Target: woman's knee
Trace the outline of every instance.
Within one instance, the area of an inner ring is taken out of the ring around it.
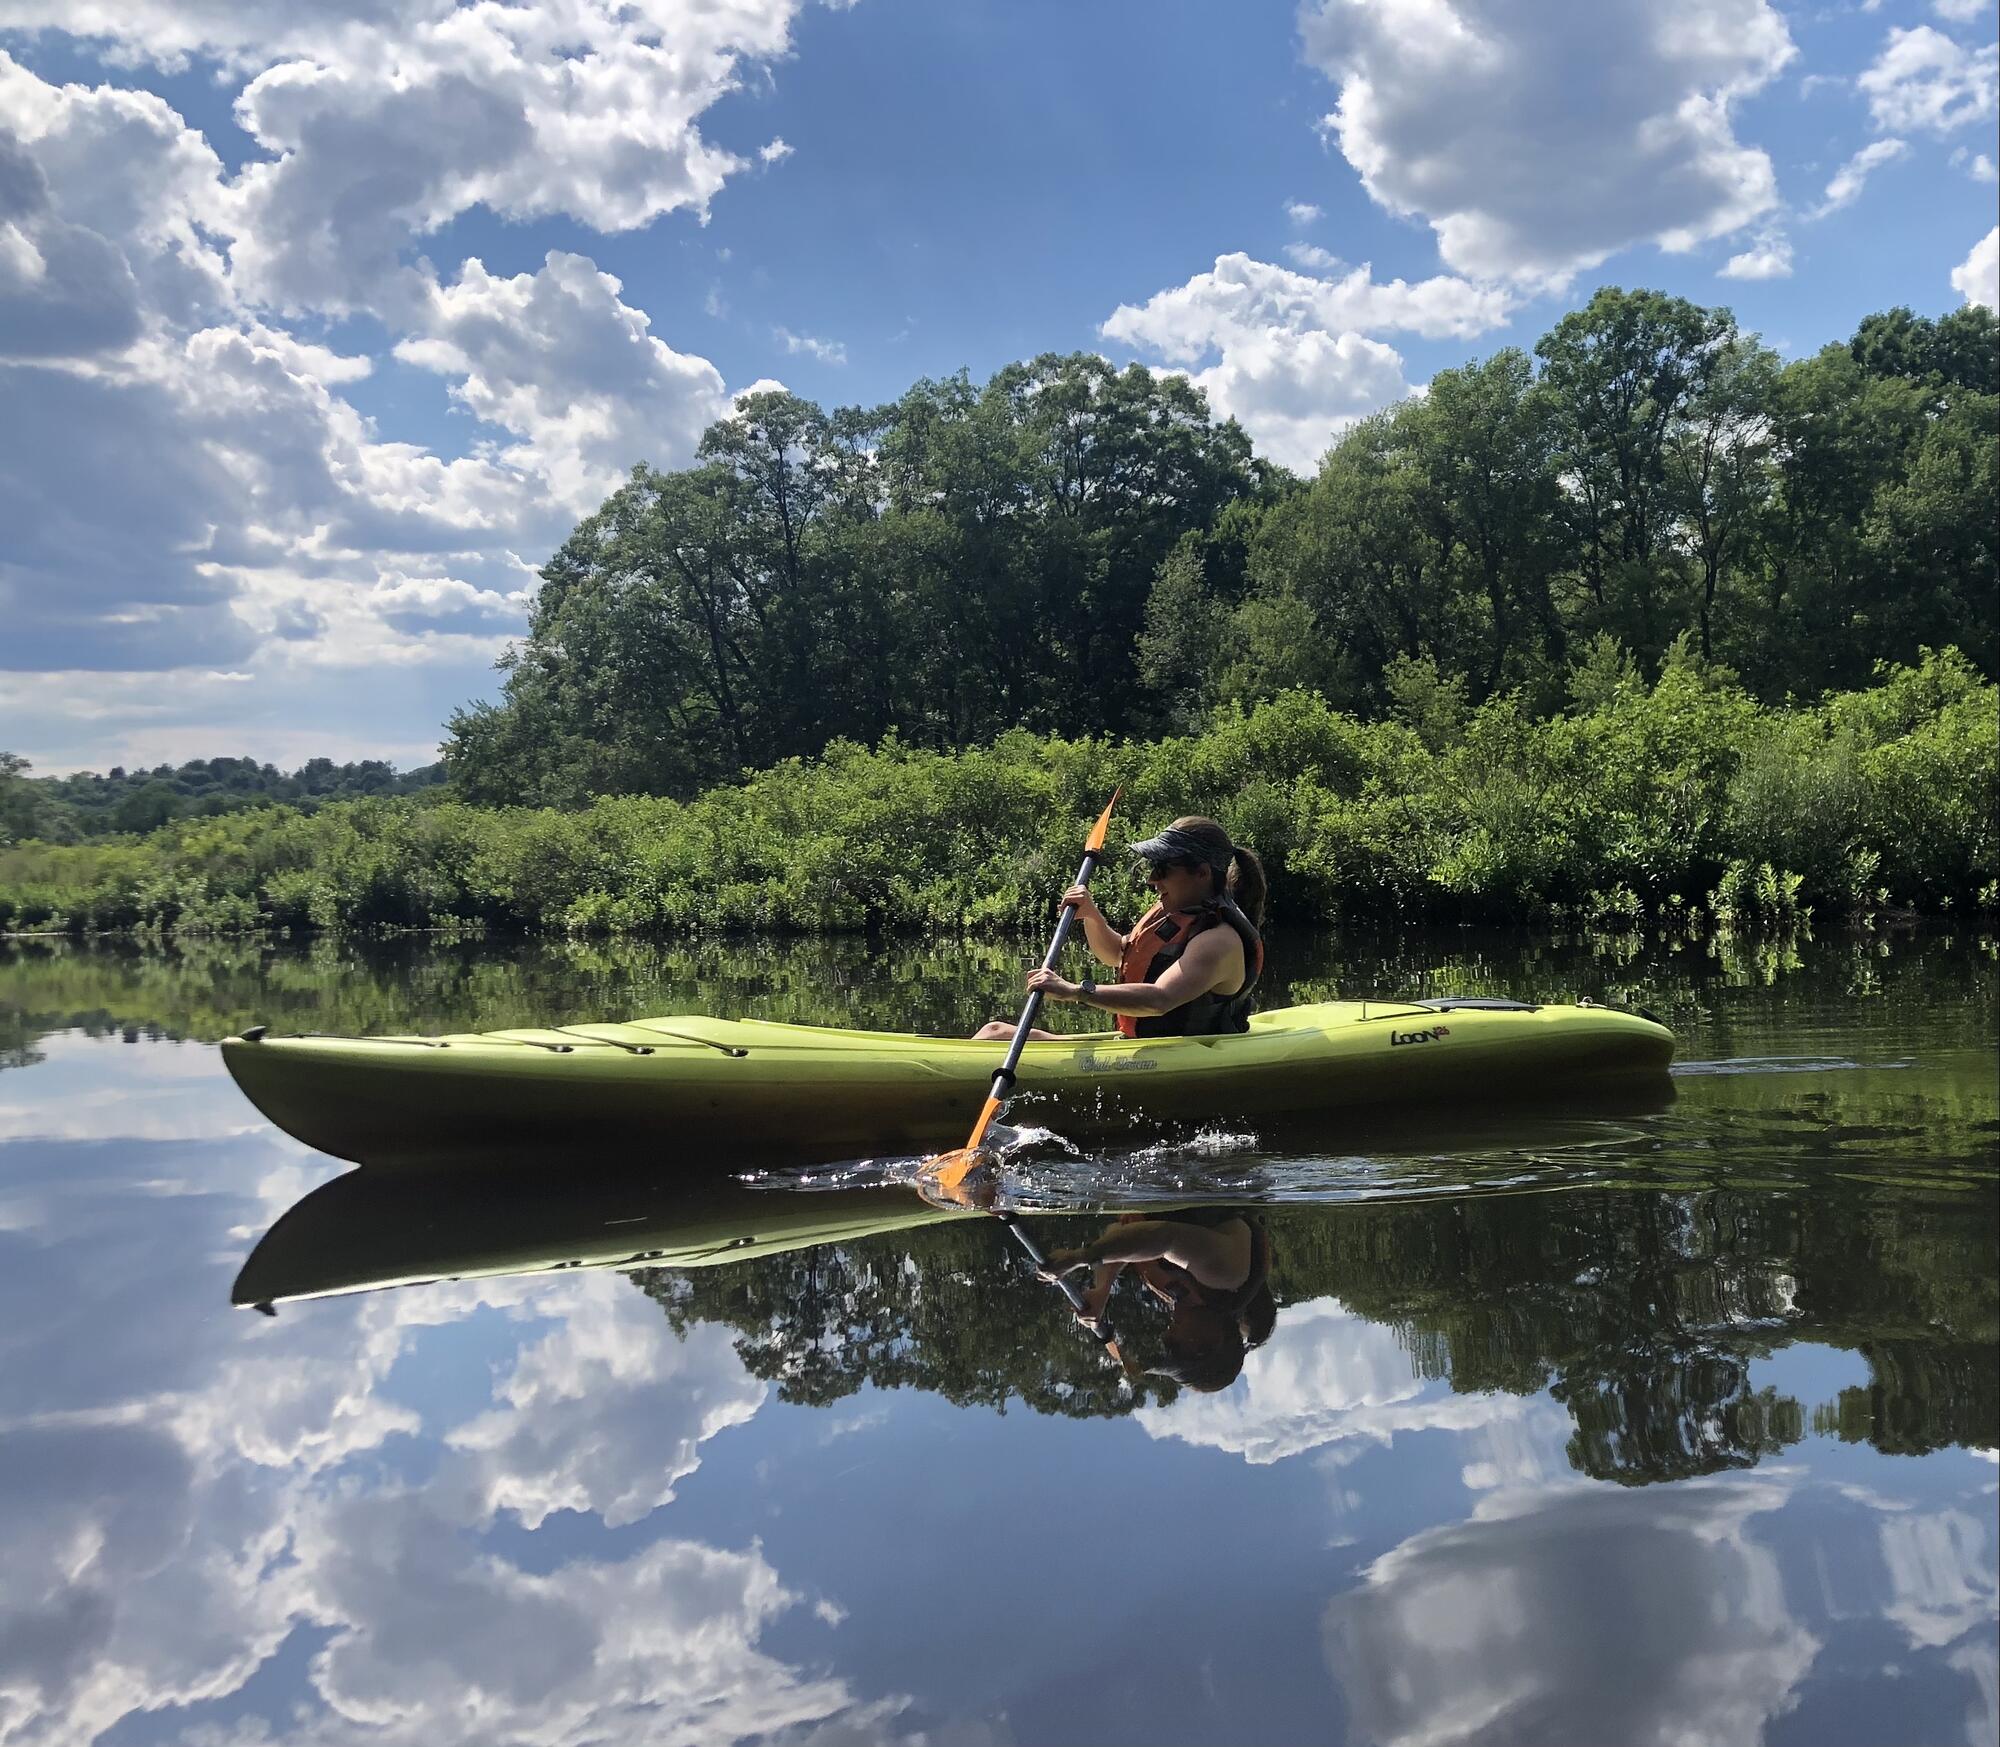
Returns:
[[[974,1040],[987,1041],[1011,1038],[1015,1026],[1006,1020],[994,1020],[982,1025],[973,1035]]]

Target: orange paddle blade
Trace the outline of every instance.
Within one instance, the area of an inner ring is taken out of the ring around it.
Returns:
[[[940,1155],[932,1161],[928,1173],[933,1176],[939,1188],[948,1194],[955,1191],[981,1160],[981,1146],[984,1136],[1003,1107],[1003,1101],[996,1096],[989,1096],[974,1126],[966,1146],[954,1152]]]
[[[1122,792],[1122,788],[1115,788],[1110,801],[1100,816],[1087,841],[1086,851],[1093,854],[1101,851],[1105,844],[1110,820]]]
[[[963,1182],[980,1160],[978,1154],[954,1152],[935,1156],[924,1163],[914,1185],[920,1197],[933,1207],[991,1212],[994,1195],[990,1178],[969,1183]],[[953,1173],[954,1181],[948,1185],[941,1179],[944,1172]]]

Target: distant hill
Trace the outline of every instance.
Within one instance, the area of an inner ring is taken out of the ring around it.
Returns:
[[[249,758],[223,757],[128,770],[123,767],[41,779],[28,774],[30,766],[14,755],[0,752],[0,843],[34,837],[62,843],[117,833],[146,832],[178,819],[221,815],[268,804],[285,804],[309,810],[324,803],[373,795],[408,795],[445,780],[441,763],[402,772],[380,759],[343,763],[316,757],[290,773]]]

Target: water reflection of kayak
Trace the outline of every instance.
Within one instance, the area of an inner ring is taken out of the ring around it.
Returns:
[[[721,1150],[809,1144],[829,1158],[890,1149],[924,1151],[961,1141],[986,1095],[996,1059],[991,1043],[694,1016],[420,1038],[281,1037],[256,1029],[221,1046],[237,1085],[278,1126],[320,1151],[373,1163],[509,1144],[572,1145],[642,1137],[652,1149]],[[1077,1139],[1129,1132],[1136,1123],[1205,1123],[1368,1106],[1427,1105],[1515,1094],[1540,1096],[1609,1078],[1664,1075],[1674,1051],[1672,1033],[1648,1016],[1600,1006],[1439,1000],[1422,1002],[1331,1002],[1258,1014],[1244,1035],[1132,1040],[1104,1033],[1026,1045],[1019,1083],[1036,1116]]]
[[[246,1260],[231,1293],[235,1305],[253,1305],[431,1281],[602,1268],[695,1268],[741,1262],[819,1244],[833,1244],[981,1214],[929,1206],[907,1188],[876,1187],[802,1194],[764,1191],[727,1179],[661,1182],[628,1167],[607,1173],[572,1155],[561,1159],[499,1161],[475,1183],[450,1172],[350,1172],[311,1191],[277,1220]]]
[[[437,1160],[437,1169],[353,1170],[314,1189],[279,1217],[245,1262],[231,1296],[241,1306],[432,1281],[593,1269],[702,1269],[984,1216],[966,1206],[927,1204],[902,1175],[916,1160],[847,1161],[837,1171],[776,1169],[746,1179],[716,1166],[697,1170],[652,1151],[622,1156],[514,1148],[468,1161],[462,1154]],[[1000,1203],[1037,1218],[1082,1220],[1085,1235],[1115,1212],[1174,1218],[1183,1209],[1469,1196],[1603,1181],[1588,1155],[1671,1102],[1671,1082],[1603,1081],[1564,1097],[1559,1107],[1380,1111],[1341,1118],[1338,1141],[1364,1155],[1336,1161],[1311,1152],[1326,1132],[1289,1134],[1283,1122],[1262,1125],[1254,1158],[1230,1158],[1159,1147],[1076,1158],[1060,1152],[1033,1165],[1027,1184],[996,1182]]]

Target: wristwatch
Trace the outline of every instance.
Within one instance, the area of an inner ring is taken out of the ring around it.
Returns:
[[[1094,979],[1086,977],[1078,983],[1078,998],[1087,1003],[1093,1000],[1097,994],[1098,986]]]

